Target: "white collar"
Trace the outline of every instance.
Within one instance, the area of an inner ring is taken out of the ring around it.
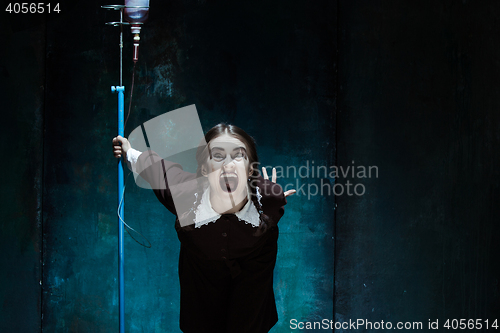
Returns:
[[[211,222],[215,222],[222,216],[214,211],[211,205],[210,200],[210,186],[208,186],[202,196],[200,203],[195,211],[195,216],[194,220],[196,229]],[[260,223],[260,215],[257,210],[251,199],[251,194],[249,189],[247,188],[248,193],[247,196],[248,200],[244,207],[239,211],[235,213],[239,220],[251,225],[254,227],[259,227]],[[256,190],[259,201],[260,203],[260,194],[258,186]]]

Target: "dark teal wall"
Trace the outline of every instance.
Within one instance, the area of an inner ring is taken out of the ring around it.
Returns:
[[[45,32],[44,20],[15,19],[6,15],[0,15],[0,38],[2,45],[0,49],[0,94],[1,106],[0,137],[2,156],[1,168],[2,179],[0,199],[0,332],[38,332],[41,326],[41,290],[40,284],[42,277],[41,257],[42,237],[42,205],[43,141],[42,137],[44,104]]]
[[[499,312],[499,171],[498,60],[500,55],[497,20],[500,10],[496,1],[469,2],[465,1],[398,3],[386,1],[237,1],[152,1],[150,20],[145,24],[135,79],[133,107],[125,132],[164,112],[195,103],[205,130],[222,120],[239,125],[256,138],[262,165],[290,167],[311,166],[377,166],[378,178],[333,177],[309,173],[307,179],[290,175],[277,181],[284,186],[292,183],[303,190],[288,200],[285,217],[281,220],[278,258],[275,274],[275,290],[280,320],[273,332],[290,332],[289,320],[364,319],[381,322],[444,320],[450,318],[495,319]],[[105,332],[118,331],[117,244],[117,162],[111,157],[110,142],[117,131],[116,116],[117,96],[110,93],[110,85],[118,85],[118,28],[104,26],[105,22],[117,20],[117,13],[100,10],[101,1],[74,1],[63,6],[60,15],[16,16],[2,12],[0,31],[4,48],[0,54],[0,92],[2,99],[1,143],[4,155],[0,229],[1,274],[0,331],[17,332]],[[164,209],[151,192],[136,187],[130,177],[126,193],[125,220],[151,240],[152,249],[142,247],[126,234],[126,324],[128,332],[178,332],[179,292],[177,273],[178,241],[173,227],[174,217]],[[306,195],[323,184],[347,184],[363,184],[366,192],[361,196]],[[124,79],[128,106],[132,65],[130,33],[125,30]]]
[[[126,134],[145,121],[165,112],[195,103],[205,131],[222,120],[238,125],[256,138],[263,165],[282,166],[299,166],[307,160],[333,165],[334,123],[321,121],[334,116],[334,62],[335,50],[334,7],[323,0],[312,6],[305,1],[268,3],[242,2],[152,1],[150,20],[145,24],[141,38],[140,59],[136,69],[133,109],[126,130]],[[117,130],[116,119],[117,96],[110,93],[110,85],[118,85],[118,53],[119,29],[105,26],[104,22],[118,19],[116,14],[87,3],[76,11],[48,24],[44,200],[45,269],[43,295],[43,327],[49,332],[111,332],[117,328],[117,201],[116,160],[112,157],[110,143]],[[135,187],[131,176],[126,193],[125,216],[128,223],[145,235],[152,244],[152,249],[143,248],[127,236],[125,245],[126,325],[129,332],[178,332],[179,294],[177,263],[179,244],[174,228],[175,218],[159,203],[151,192]],[[285,217],[281,221],[278,262],[275,272],[275,288],[280,321],[273,331],[280,332],[287,330],[289,319],[296,318],[330,317],[333,310],[333,196],[307,198],[302,195],[290,198]],[[128,28],[125,32],[124,67],[124,84],[129,95],[131,75],[131,37]],[[292,178],[279,180],[283,185],[296,180]]]
[[[336,220],[336,255],[335,277],[336,295],[335,310],[337,319],[364,318],[373,321],[421,321],[427,326],[428,319],[440,321],[440,331],[446,331],[442,326],[446,319],[498,319],[500,301],[499,296],[499,200],[500,131],[498,89],[500,83],[498,61],[500,54],[497,38],[500,32],[497,20],[500,9],[498,2],[436,1],[403,2],[383,1],[342,2],[339,6],[339,89],[337,135],[338,164],[378,165],[379,177],[366,180],[367,193],[361,198],[339,196]]]

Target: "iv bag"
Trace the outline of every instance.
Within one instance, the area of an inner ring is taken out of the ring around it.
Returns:
[[[149,0],[125,0],[125,4],[124,15],[125,20],[132,24],[135,23],[143,23],[147,20],[149,13]],[[133,7],[135,6],[140,6],[146,8],[127,8],[128,7]]]

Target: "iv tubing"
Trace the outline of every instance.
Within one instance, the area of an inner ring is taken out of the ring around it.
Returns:
[[[119,79],[120,86],[123,86],[122,79],[122,62],[123,44],[123,24],[120,24],[120,65],[120,81]],[[123,22],[123,9],[124,8],[120,9],[120,22]]]
[[[124,180],[122,160],[118,160],[118,196],[119,210],[118,223],[119,227],[118,234],[118,242],[119,284],[119,333],[125,333],[125,321],[124,306],[125,302],[124,289],[124,244],[123,240],[124,236],[124,226],[120,219],[120,215],[123,219],[124,213]],[[124,87],[122,84],[122,68],[123,34],[123,25],[120,25],[120,86],[112,86],[111,88],[112,92],[118,92],[118,135],[124,137]],[[123,22],[123,7],[120,11],[120,22]]]
[[[118,222],[119,226],[118,249],[119,255],[118,259],[119,281],[119,333],[125,333],[125,315],[124,306],[125,302],[124,289],[125,284],[124,281],[124,223],[123,219],[124,213],[124,176],[122,160],[118,160]],[[123,73],[122,69],[123,63],[122,59],[123,49],[123,25],[128,23],[123,21],[124,8],[127,6],[119,5],[107,5],[100,8],[120,10],[120,22],[108,22],[107,24],[115,26],[120,25],[120,41],[119,45],[120,49],[119,58],[120,56],[119,62],[120,66],[119,71],[119,86],[111,86],[111,92],[118,92],[118,135],[124,137],[124,89],[122,78]],[[149,6],[130,6],[127,8],[149,8]],[[137,52],[134,52],[134,70],[137,59]],[[132,80],[132,87],[131,94],[133,90],[133,75]],[[138,47],[134,45],[136,51]],[[130,110],[131,105],[129,105],[129,114]]]

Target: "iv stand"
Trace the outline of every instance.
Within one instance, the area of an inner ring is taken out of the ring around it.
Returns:
[[[118,249],[119,283],[119,333],[125,333],[125,326],[124,305],[125,301],[124,292],[124,247],[123,243],[124,231],[124,227],[120,220],[124,215],[124,206],[123,189],[124,183],[122,159],[119,159],[118,164],[118,197],[119,211],[118,222],[119,226],[118,235]],[[120,22],[115,22],[105,23],[114,26],[120,26],[120,57],[120,71],[119,86],[111,86],[111,92],[118,92],[118,135],[124,137],[124,92],[125,88],[122,82],[122,64],[123,42],[123,25],[128,23],[123,21],[123,10],[126,6],[118,5],[112,5],[108,6],[102,6],[102,8],[109,9],[120,10]]]
[[[123,242],[124,230],[124,226],[121,220],[124,215],[124,190],[124,181],[122,160],[118,160],[118,193],[119,213],[118,220],[119,228],[118,233],[119,271],[119,333],[125,333],[125,324],[124,305],[125,301],[124,290],[124,247]],[[144,8],[140,6],[108,5],[100,7],[106,9],[120,10],[120,22],[108,22],[107,25],[120,26],[120,73],[119,86],[111,86],[111,92],[118,92],[118,135],[124,137],[124,92],[125,88],[122,83],[122,64],[123,42],[123,25],[129,25],[129,23],[123,21],[123,12],[124,8]]]

